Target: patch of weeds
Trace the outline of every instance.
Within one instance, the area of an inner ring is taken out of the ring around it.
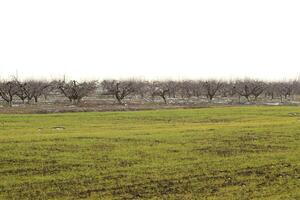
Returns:
[[[287,150],[288,148],[284,146],[267,145],[255,144],[251,143],[235,144],[233,142],[233,144],[229,146],[225,145],[211,146],[201,148],[197,148],[193,150],[202,153],[207,153],[219,156],[228,156],[239,155],[247,153],[259,153],[270,152]]]

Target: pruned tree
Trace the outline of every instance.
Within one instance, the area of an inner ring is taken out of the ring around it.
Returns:
[[[258,96],[259,96],[263,93],[265,89],[265,85],[264,82],[255,80],[242,80],[244,81],[239,80],[235,82],[234,87],[234,91],[240,96],[242,96],[246,98],[249,103],[251,100],[251,96],[255,97],[254,98],[254,100],[257,100]]]
[[[75,80],[73,80],[68,82],[62,81],[57,82],[57,87],[64,96],[68,98],[70,102],[75,103],[79,103],[82,99],[83,98],[87,96],[96,89],[97,86],[96,81],[88,81],[82,82],[80,83]]]
[[[179,92],[182,98],[189,98],[193,96],[193,90],[194,88],[193,81],[188,81],[189,80],[185,81],[182,81],[178,83],[179,87]]]
[[[135,93],[141,97],[142,99],[146,99],[147,96],[149,91],[149,82],[147,81],[135,81]]]
[[[157,96],[162,98],[165,104],[167,104],[167,96],[169,92],[169,88],[167,83],[165,82],[156,81],[152,83],[151,88],[151,94],[152,98],[153,98]]]
[[[178,81],[170,80],[168,81],[166,81],[162,84],[164,84],[167,89],[168,87],[168,97],[171,98],[176,98],[176,93],[177,95],[178,90],[180,90],[180,83]]]
[[[265,93],[265,97],[269,97],[272,101],[274,99],[277,94],[277,82],[268,82],[267,84],[266,82]]]
[[[224,83],[220,81],[214,80],[210,80],[203,82],[203,86],[204,92],[207,97],[211,102],[216,95],[218,91],[219,92],[224,85]]]
[[[101,85],[103,92],[104,95],[113,95],[118,102],[119,104],[123,104],[123,102],[124,98],[133,93],[137,91],[137,85],[135,81],[129,80],[118,81],[116,80],[105,80],[101,82]]]
[[[254,97],[254,101],[256,101],[259,96],[263,93],[266,87],[266,84],[264,82],[260,81],[254,81],[253,85],[252,94]]]
[[[16,95],[23,101],[23,104],[26,98],[28,102],[29,103],[33,98],[34,100],[34,102],[37,103],[40,96],[44,95],[45,96],[53,89],[53,85],[49,82],[45,81],[29,80],[23,82],[17,81],[16,80],[18,88]]]
[[[24,88],[26,84],[20,81],[16,80],[15,82],[16,82],[17,91],[16,92],[16,96],[17,96],[21,99],[24,104],[25,102],[25,101],[28,97],[28,95],[26,91],[25,89],[24,91]]]
[[[202,81],[192,81],[191,84],[192,95],[198,98],[202,95],[203,91],[202,85]]]
[[[297,89],[298,88],[294,86],[296,86],[296,82],[276,82],[275,84],[274,82],[275,92],[280,98],[282,103],[283,101],[283,99],[287,99],[288,97],[292,95],[293,91]]]
[[[249,103],[250,99],[250,96],[252,93],[250,86],[250,85],[249,81],[236,81],[233,89],[235,90],[233,91],[239,95],[239,100],[241,96],[246,98]]]
[[[34,99],[34,102],[37,103],[40,96],[41,97],[43,95],[45,96],[49,94],[54,88],[54,85],[50,82],[44,81],[40,81],[30,80],[25,82],[25,86],[24,89],[28,95],[28,101],[31,101],[29,100]]]
[[[16,81],[12,80],[13,81],[1,81],[0,84],[0,95],[3,100],[10,106],[12,106],[13,99],[14,97],[17,93],[18,89]]]
[[[234,86],[232,85],[234,85],[232,81],[225,81],[224,80],[223,85],[219,90],[218,93],[219,93],[221,97],[225,98],[226,96],[226,98],[231,97],[235,95],[235,93],[233,89]]]

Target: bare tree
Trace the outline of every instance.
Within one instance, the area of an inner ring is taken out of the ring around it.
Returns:
[[[4,81],[0,82],[0,95],[3,100],[10,106],[12,106],[13,98],[16,94],[18,90],[18,88],[16,82],[16,81],[12,80],[14,81]]]
[[[203,91],[202,85],[203,85],[202,81],[192,81],[190,87],[191,85],[192,95],[193,96],[194,96],[198,98],[202,95]]]
[[[286,99],[290,96],[292,95],[293,91],[297,89],[298,88],[294,86],[296,86],[296,82],[277,82],[273,84],[274,86],[275,93],[280,97],[281,101],[282,102],[283,102],[283,98]]]
[[[144,98],[146,97],[149,90],[149,82],[147,81],[135,81],[135,93],[141,97],[142,99],[146,99]]]
[[[236,81],[233,89],[235,93],[237,93],[239,95],[239,99],[241,96],[246,98],[248,102],[249,100],[250,102],[250,96],[252,93],[251,89],[249,85],[250,85],[250,81]]]
[[[170,80],[168,81],[166,81],[162,84],[166,85],[164,87],[168,88],[169,92],[168,90],[168,93],[169,98],[176,98],[176,95],[180,87],[180,83],[176,81]]]
[[[298,80],[294,80],[292,83],[292,89],[290,93],[291,96],[296,95],[300,95],[300,81]]]
[[[254,101],[256,101],[259,96],[263,93],[266,87],[266,84],[264,82],[260,81],[256,81],[252,84],[254,84],[252,91],[252,95],[254,96]]]
[[[28,95],[24,89],[25,85],[26,84],[17,80],[15,81],[17,89],[16,93],[16,97],[17,96],[21,99],[24,104],[26,99],[27,99]]]
[[[51,82],[43,81],[37,81],[31,80],[24,83],[26,84],[24,89],[27,91],[28,95],[28,101],[29,101],[33,98],[35,103],[39,102],[38,101],[38,98],[43,95],[45,96],[49,94],[54,88]]]
[[[167,104],[167,96],[169,92],[169,88],[167,83],[166,82],[162,82],[156,81],[157,82],[153,82],[151,86],[151,95],[153,99],[156,96],[158,96],[162,98],[165,104]]]
[[[229,82],[224,81],[223,84],[224,85],[220,88],[219,92],[221,96],[221,97],[225,98],[223,97],[231,97],[235,95],[235,93],[233,89],[234,85],[232,81],[227,81]]]
[[[267,84],[266,82],[265,93],[265,97],[269,97],[272,101],[274,99],[277,93],[277,82],[268,82]]]
[[[224,83],[220,81],[212,80],[208,80],[203,83],[203,86],[205,94],[210,101],[213,100],[213,99],[220,90],[224,85]]]
[[[193,82],[191,81],[186,80],[188,81],[182,81],[178,83],[179,87],[179,91],[182,98],[189,98],[193,96]]]
[[[240,95],[241,96],[245,97],[249,103],[251,100],[251,96],[253,96],[255,101],[256,99],[257,101],[258,96],[262,94],[264,92],[265,86],[264,82],[255,80],[246,80],[240,81],[236,81],[234,87],[234,91]]]
[[[248,101],[256,101],[263,93],[265,98],[280,99],[282,103],[286,99],[291,99],[295,95],[300,95],[300,81],[277,81],[269,82],[249,79],[244,80],[228,81],[207,80],[209,81],[197,80],[198,81],[191,80],[173,81],[175,80],[161,81],[123,80],[105,80],[101,82],[102,95],[112,95],[119,104],[124,104],[124,99],[128,98],[130,102],[135,98],[140,98],[147,101],[156,97],[161,98],[165,104],[169,103],[178,97],[188,100],[193,97],[200,97],[205,95],[207,99],[211,101],[217,96],[228,99],[230,97],[238,96],[239,100],[243,97]],[[23,104],[27,99],[28,103],[32,101],[37,102],[43,95],[46,99],[47,95],[61,93],[73,103],[78,103],[85,97],[96,91],[98,82],[94,81],[78,82],[74,80],[69,82],[63,81],[56,81],[32,80],[20,81],[14,78],[8,81],[0,81],[0,96],[8,105],[12,105],[15,97],[22,100]]]
[[[94,81],[84,82],[80,83],[74,80],[71,81],[67,83],[64,81],[57,82],[57,86],[58,88],[64,96],[68,98],[70,102],[75,103],[79,103],[82,99],[82,98],[87,96],[96,89],[96,81]]]
[[[23,82],[17,81],[18,90],[16,94],[23,102],[23,104],[26,98],[28,102],[29,103],[33,98],[35,103],[39,102],[38,101],[38,98],[43,95],[47,95],[53,88],[51,83],[46,81],[26,80],[28,81]]]
[[[136,91],[137,91],[137,86],[135,81],[129,80],[120,81],[114,80],[105,80],[101,82],[101,85],[103,90],[103,94],[106,95],[112,95],[115,97],[119,104],[123,104],[123,102],[124,98],[133,93]]]

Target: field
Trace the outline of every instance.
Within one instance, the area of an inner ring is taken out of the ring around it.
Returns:
[[[43,114],[0,114],[0,199],[77,199],[81,198],[100,199],[300,199],[300,107],[292,106],[243,106],[239,107],[223,107],[192,109],[182,109],[118,112],[102,112]]]

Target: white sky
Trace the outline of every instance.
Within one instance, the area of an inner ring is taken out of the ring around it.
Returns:
[[[300,73],[300,0],[194,0],[89,0],[0,0],[0,78],[16,74],[17,69],[20,78],[62,77],[64,73],[70,78],[82,79],[93,78],[116,78],[135,77],[147,79],[168,78],[178,79],[189,78],[220,78],[251,77],[269,79],[296,78]]]

